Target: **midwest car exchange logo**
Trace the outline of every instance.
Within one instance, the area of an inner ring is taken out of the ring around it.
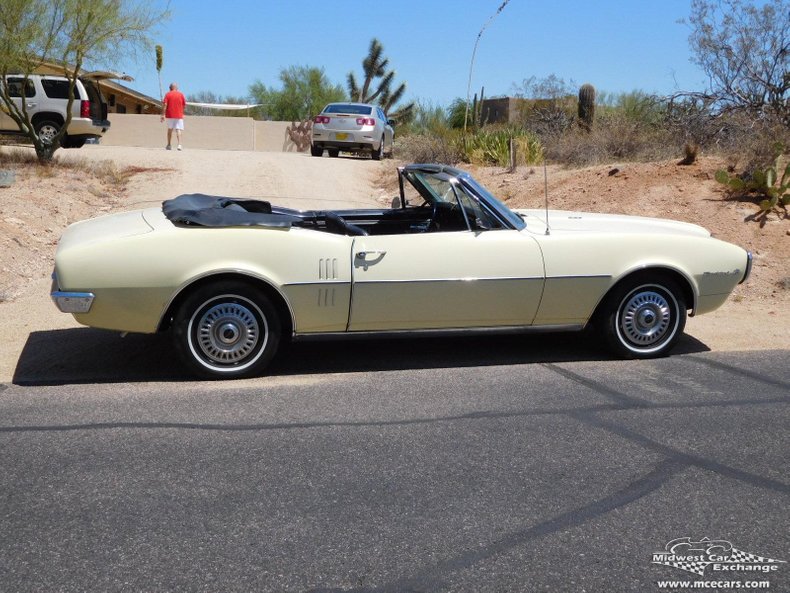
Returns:
[[[706,537],[698,541],[693,541],[688,536],[668,541],[663,552],[653,552],[652,557],[652,563],[676,568],[702,576],[709,567],[712,572],[728,574],[749,572],[766,574],[777,571],[780,564],[785,564],[785,561],[764,557],[734,548],[728,540],[712,540]]]

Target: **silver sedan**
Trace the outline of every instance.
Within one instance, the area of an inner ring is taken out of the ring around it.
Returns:
[[[340,151],[371,154],[373,160],[380,160],[385,153],[392,154],[394,136],[393,121],[389,119],[380,107],[374,105],[358,103],[329,103],[313,121],[311,152],[312,156],[321,157],[325,148],[331,157],[337,157]]]

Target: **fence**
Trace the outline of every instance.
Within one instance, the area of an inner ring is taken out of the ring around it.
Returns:
[[[288,132],[291,122],[258,121],[244,117],[203,116],[186,116],[183,142],[186,147],[193,149],[229,150],[275,152],[297,152],[297,147]],[[166,143],[166,127],[158,115],[118,114],[110,113],[111,127],[101,140],[102,145],[160,148]]]

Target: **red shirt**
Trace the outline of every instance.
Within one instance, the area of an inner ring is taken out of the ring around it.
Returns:
[[[180,91],[172,90],[166,94],[163,101],[165,105],[165,117],[172,119],[183,119],[184,115],[184,110],[186,103],[185,96]]]

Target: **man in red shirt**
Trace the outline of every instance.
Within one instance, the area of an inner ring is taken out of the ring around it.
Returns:
[[[186,105],[186,101],[185,97],[178,89],[178,84],[174,82],[169,85],[170,90],[165,96],[163,100],[163,112],[161,116],[161,121],[167,120],[167,144],[166,149],[171,151],[171,140],[173,130],[176,130],[177,142],[177,150],[182,150],[181,140],[184,127],[184,109]]]

